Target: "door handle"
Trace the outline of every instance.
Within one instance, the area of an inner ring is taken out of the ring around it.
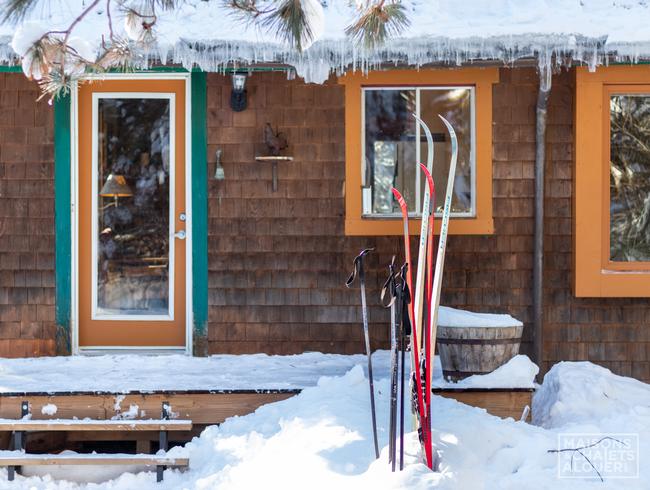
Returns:
[[[183,240],[186,238],[186,234],[185,230],[180,230],[174,234],[174,237],[178,239]]]

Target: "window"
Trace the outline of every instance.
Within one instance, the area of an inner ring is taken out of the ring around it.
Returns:
[[[442,115],[452,124],[457,133],[459,145],[459,151],[452,206],[452,217],[471,217],[475,216],[474,185],[474,87],[363,87],[363,108],[364,120],[363,131],[362,184],[363,216],[381,216],[402,215],[390,188],[394,186],[402,191],[412,216],[420,216],[423,191],[426,182],[416,162],[426,162],[428,148],[425,136],[413,117],[414,113],[423,119],[432,132],[434,143],[434,153],[433,176],[440,189],[444,189],[448,175],[451,147],[446,128],[437,115]],[[444,192],[438,192],[436,196],[435,210],[440,215],[444,202]]]
[[[574,244],[575,278],[574,285],[576,296],[650,297],[650,70],[646,67],[626,67],[618,66],[599,69],[593,74],[581,68],[576,73],[576,134]]]
[[[434,143],[433,175],[437,190],[435,208],[437,216],[442,212],[451,151],[448,134],[438,114],[450,121],[458,135],[459,150],[452,205],[451,233],[488,234],[493,232],[492,217],[491,148],[492,130],[492,84],[498,81],[498,69],[443,69],[439,70],[397,70],[372,72],[365,76],[360,73],[349,73],[340,79],[346,87],[346,235],[393,235],[402,233],[400,209],[391,192],[393,186],[399,189],[408,203],[412,233],[418,233],[422,201],[426,183],[417,163],[427,163],[427,144],[425,135],[411,114],[417,114],[431,130]]]

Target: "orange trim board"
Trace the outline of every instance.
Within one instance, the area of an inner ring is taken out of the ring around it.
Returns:
[[[574,116],[575,143],[573,221],[574,225],[573,240],[574,292],[577,297],[650,297],[650,262],[628,263],[616,263],[609,260],[610,237],[610,211],[609,207],[610,191],[609,179],[610,129],[609,99],[612,94],[650,93],[650,65],[602,67],[591,73],[584,67],[577,68],[575,73],[576,85]]]
[[[346,209],[345,234],[362,236],[383,235],[401,235],[403,230],[400,218],[366,218],[362,217],[361,167],[362,149],[361,144],[362,126],[362,88],[369,86],[475,86],[476,174],[476,216],[472,218],[453,218],[450,222],[449,234],[490,234],[494,233],[492,207],[492,85],[499,81],[499,68],[478,68],[401,70],[372,71],[367,74],[360,72],[349,72],[338,80],[345,88],[346,179]],[[418,234],[420,229],[419,218],[409,219],[409,228],[411,233]],[[435,225],[435,231],[439,233],[439,219]]]
[[[78,326],[80,347],[122,346],[173,347],[184,347],[186,342],[186,274],[185,270],[186,244],[185,240],[175,240],[174,278],[174,321],[136,321],[92,320],[91,313],[92,250],[91,246],[92,234],[92,129],[92,101],[93,93],[109,92],[164,93],[175,93],[175,202],[176,230],[185,229],[185,223],[179,220],[179,213],[185,209],[185,155],[186,125],[185,116],[186,80],[148,80],[106,80],[80,85],[78,91],[78,140],[79,162],[78,168],[79,202],[78,210],[79,228],[78,240],[79,312]]]

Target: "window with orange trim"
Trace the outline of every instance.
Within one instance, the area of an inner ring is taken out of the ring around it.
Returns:
[[[615,66],[598,69],[594,74],[581,67],[576,72],[575,142],[574,251],[575,274],[574,279],[575,295],[586,297],[650,297],[650,69],[646,66]]]
[[[427,145],[425,136],[411,114],[416,114],[424,120],[433,134],[434,157],[433,174],[437,187],[435,210],[440,214],[444,200],[450,153],[450,141],[444,126],[436,115],[441,114],[452,123],[458,135],[459,151],[452,206],[451,234],[489,234],[493,232],[492,203],[492,85],[498,81],[498,68],[464,68],[457,69],[373,71],[365,75],[359,72],[345,74],[339,81],[345,85],[346,136],[346,212],[345,231],[347,235],[397,235],[402,233],[401,214],[390,190],[394,186],[402,192],[409,206],[411,233],[418,233],[420,212],[425,183],[417,164],[427,160]]]

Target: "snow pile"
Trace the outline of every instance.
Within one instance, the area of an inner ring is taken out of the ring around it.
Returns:
[[[507,314],[478,313],[442,306],[439,309],[438,325],[446,327],[512,327],[523,326],[523,323]]]
[[[479,388],[483,389],[496,388],[535,388],[535,378],[539,371],[538,366],[534,363],[525,355],[517,355],[511,359],[505,364],[490,373],[482,375],[473,375],[461,380],[457,382],[451,382],[445,381],[441,374],[437,375],[437,369],[434,369],[434,378],[431,386],[438,388]],[[435,359],[439,362],[439,357]]]
[[[177,11],[157,13],[157,46],[142,55],[141,67],[157,60],[172,60],[189,69],[195,64],[208,71],[219,71],[231,62],[244,63],[277,62],[290,64],[309,81],[323,82],[332,71],[340,73],[349,67],[367,69],[383,63],[404,63],[417,66],[438,62],[457,64],[478,59],[502,60],[509,63],[519,58],[537,56],[545,66],[571,58],[594,66],[608,61],[608,55],[616,60],[635,61],[650,56],[650,35],[647,27],[650,11],[648,2],[637,0],[544,0],[474,0],[460,5],[454,0],[403,0],[411,25],[403,34],[376,51],[366,52],[351,44],[345,35],[345,29],[357,15],[355,3],[347,0],[303,0],[315,34],[313,43],[301,53],[291,49],[277,34],[251,24],[238,22],[222,2],[186,0]],[[65,28],[88,4],[81,0],[59,0],[51,4],[41,1],[27,19],[52,29]],[[81,22],[75,34],[98,49],[103,35],[107,37],[107,17],[102,5]],[[15,59],[7,45],[18,26],[6,24],[0,26],[0,59],[7,62]],[[117,35],[125,35],[125,17],[113,4],[112,16]]]
[[[614,416],[623,418],[628,417],[631,422],[643,417],[646,421],[650,421],[650,386],[635,379],[616,375],[606,368],[587,362],[559,362],[544,377],[543,384],[535,395],[533,407],[534,423],[547,428],[554,428],[577,423],[594,424]]]
[[[54,416],[57,412],[58,411],[58,407],[54,404],[50,403],[48,403],[41,408],[41,413],[44,415],[50,416]]]
[[[406,435],[406,471],[392,474],[387,460],[388,400],[389,384],[386,378],[376,381],[377,417],[382,454],[380,460],[374,461],[367,382],[361,366],[356,366],[343,376],[321,378],[316,385],[287,400],[261,407],[252,415],[230,418],[220,426],[210,427],[186,446],[172,449],[170,455],[190,458],[190,470],[185,473],[167,469],[164,482],[156,485],[153,473],[125,474],[112,481],[87,487],[73,483],[53,480],[51,476],[18,478],[12,485],[6,481],[6,471],[0,471],[0,488],[69,490],[85,488],[96,490],[246,489],[253,488],[313,489],[410,488],[509,490],[533,488],[560,490],[619,489],[645,489],[650,478],[650,467],[641,461],[639,478],[625,479],[606,478],[604,483],[592,478],[558,478],[558,455],[547,452],[557,448],[559,433],[578,430],[601,434],[624,431],[639,434],[641,458],[650,452],[650,386],[612,374],[608,371],[588,363],[562,363],[549,373],[536,398],[536,417],[550,422],[546,428],[488,415],[485,411],[437,396],[432,397],[433,439],[440,457],[440,473],[431,473],[419,461],[419,446],[414,432]],[[599,387],[607,389],[607,394],[618,401],[603,405]],[[66,468],[57,473],[62,476],[84,476],[78,470]],[[560,416],[555,408],[558,399],[565,403]]]

